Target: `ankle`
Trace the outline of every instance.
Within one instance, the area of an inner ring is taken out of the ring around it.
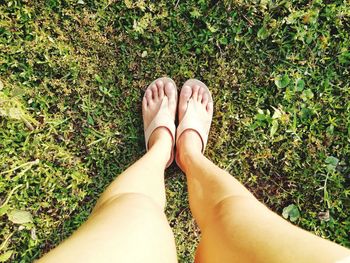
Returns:
[[[148,148],[150,149],[156,145],[162,145],[166,150],[167,148],[171,149],[172,143],[172,137],[167,129],[161,127],[154,130],[154,131],[151,136],[148,143]]]
[[[177,151],[177,163],[180,169],[186,174],[188,174],[189,170],[196,163],[203,158],[204,158],[204,156],[201,151],[195,150],[187,150],[189,151],[183,150],[185,151]]]
[[[190,130],[185,132],[185,133],[181,135],[177,143],[177,154],[180,167],[184,172],[186,169],[193,161],[195,159],[203,157],[203,155],[201,151],[202,149],[202,142],[200,138],[196,132]]]
[[[202,141],[197,132],[193,130],[186,130],[180,137],[178,141],[177,142],[177,151],[180,153],[192,154],[201,153],[202,147]]]

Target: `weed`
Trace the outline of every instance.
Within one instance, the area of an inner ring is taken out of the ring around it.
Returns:
[[[349,145],[350,129],[349,46],[350,6],[346,1],[180,1],[111,1],[70,0],[26,1],[0,1],[0,241],[0,261],[30,262],[39,257],[65,239],[86,220],[99,195],[114,178],[144,153],[140,100],[145,86],[157,77],[164,75],[172,76],[180,86],[187,78],[196,77],[207,83],[213,93],[215,104],[215,113],[207,151],[207,156],[238,179],[269,207],[301,227],[350,248],[349,188],[350,180]],[[176,238],[180,262],[192,262],[199,238],[199,233],[188,208],[186,186],[180,172],[173,168],[166,179],[168,203],[166,212]]]

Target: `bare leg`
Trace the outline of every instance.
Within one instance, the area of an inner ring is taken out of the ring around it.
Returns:
[[[332,262],[350,256],[350,250],[316,236],[291,224],[271,211],[261,203],[241,184],[232,176],[215,165],[201,153],[202,143],[197,133],[192,130],[187,130],[179,139],[177,146],[178,161],[187,178],[190,208],[202,232],[202,237],[196,255],[196,262],[221,262],[314,262]],[[198,96],[187,91],[180,94],[179,111],[180,122],[186,107],[185,103],[189,96]]]
[[[42,258],[40,262],[150,262],[177,262],[176,250],[173,235],[163,211],[165,205],[164,170],[169,159],[172,145],[172,140],[168,131],[164,128],[158,128],[153,133],[149,142],[149,151],[139,160],[124,172],[107,188],[98,201],[90,217],[72,236]],[[146,92],[146,97],[143,101],[145,124],[151,121],[163,96],[169,96],[169,106],[175,114],[176,105],[175,96],[163,83],[157,83],[151,92]]]

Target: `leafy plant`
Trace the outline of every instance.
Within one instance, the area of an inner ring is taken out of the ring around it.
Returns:
[[[164,1],[72,1],[24,1],[12,0],[0,2],[0,220],[0,262],[31,262],[54,247],[71,234],[87,219],[98,197],[113,179],[144,153],[144,148],[140,101],[144,88],[157,77],[167,75],[173,78],[179,87],[188,78],[198,78],[205,82],[213,93],[215,112],[206,154],[209,158],[232,174],[275,212],[282,214],[297,225],[350,248],[349,187],[350,164],[349,160],[350,110],[349,63],[349,4],[344,1]],[[166,179],[168,204],[166,213],[175,235],[180,262],[193,262],[200,234],[188,208],[187,193],[185,180],[178,168],[168,171]]]
[[[292,223],[293,222],[297,221],[300,216],[300,214],[299,210],[297,206],[293,204],[291,204],[283,209],[282,215],[285,219],[289,219]]]

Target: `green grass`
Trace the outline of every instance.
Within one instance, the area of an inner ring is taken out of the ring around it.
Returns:
[[[140,103],[144,88],[154,79],[163,75],[171,76],[180,86],[187,78],[197,77],[209,85],[214,97],[215,111],[207,152],[207,156],[238,179],[254,193],[257,198],[279,214],[283,213],[298,226],[350,248],[350,216],[350,90],[349,86],[350,46],[350,4],[346,1],[271,1],[267,0],[255,1],[115,1],[69,0],[19,1],[0,1],[0,257],[0,261],[29,262],[51,249],[68,236],[86,220],[99,195],[114,178],[144,153],[143,132]],[[199,232],[190,214],[184,177],[175,166],[167,172],[166,182],[168,203],[166,212],[176,238],[180,262],[192,262]]]

